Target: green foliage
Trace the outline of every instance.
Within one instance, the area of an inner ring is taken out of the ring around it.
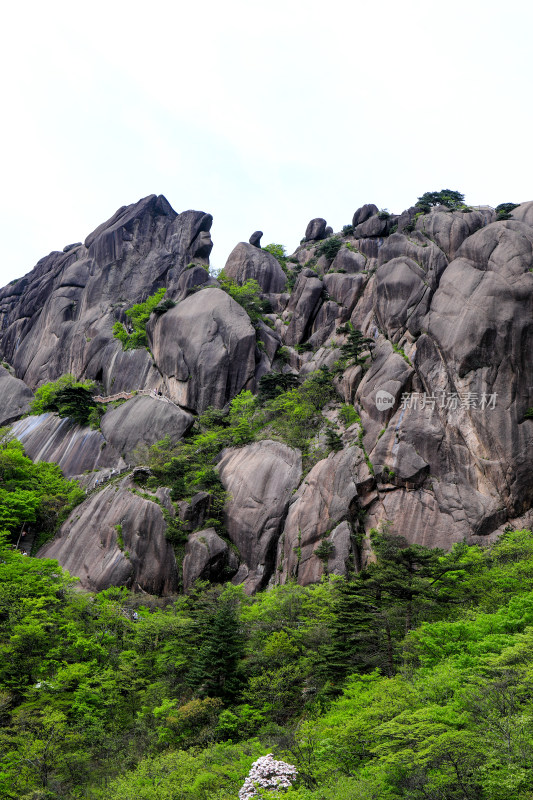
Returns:
[[[265,374],[259,381],[258,401],[262,402],[273,399],[282,393],[297,387],[299,382],[297,375],[290,373],[284,373],[273,372]]]
[[[528,531],[511,531],[490,547],[456,545],[450,554],[411,544],[385,531],[371,532],[375,561],[348,581],[333,575],[312,586],[288,583],[248,598],[240,587],[199,586],[187,597],[161,599],[113,588],[95,595],[73,591],[73,583],[54,561],[23,557],[0,539],[0,795],[8,800],[47,798],[119,800],[234,800],[254,759],[269,752],[297,766],[300,783],[282,795],[289,800],[526,800],[532,795],[533,715],[533,535]],[[326,536],[314,551],[325,563],[333,552]],[[243,397],[240,411],[250,413],[250,399]]]
[[[497,217],[497,221],[512,219],[511,212],[520,205],[519,204],[509,203],[502,203],[497,206],[495,210]]]
[[[35,531],[41,544],[50,537],[72,508],[85,496],[75,481],[66,481],[57,465],[44,462],[34,463],[24,455],[24,450],[21,443],[10,438],[6,429],[0,429],[0,531],[20,532],[23,527]]]
[[[128,331],[122,323],[116,322],[113,326],[113,334],[122,344],[124,350],[135,349],[148,346],[148,342],[146,332],[146,326],[151,314],[159,305],[167,291],[166,288],[161,288],[150,296],[142,303],[135,304],[129,309],[125,311],[126,316],[130,319],[131,331]],[[161,306],[159,314],[165,310]]]
[[[389,219],[391,215],[388,209],[381,209],[378,213],[378,218],[381,220],[385,220]]]
[[[269,302],[261,297],[261,289],[257,281],[253,279],[248,280],[244,284],[239,285],[232,279],[227,277],[222,270],[218,276],[220,288],[227,292],[235,301],[244,308],[253,323],[257,323],[262,320],[265,313],[269,313],[270,309]]]
[[[262,249],[274,256],[278,261],[284,270],[286,270],[287,259],[287,255],[285,247],[280,244],[272,243],[267,245]]]
[[[527,409],[524,415],[524,418],[527,419],[533,419],[533,407],[531,407]]]
[[[57,412],[60,417],[69,417],[81,425],[91,424],[91,427],[98,427],[101,414],[98,408],[98,404],[93,400],[92,396],[95,386],[94,382],[89,380],[78,381],[72,374],[65,374],[55,381],[44,384],[36,390],[35,395],[30,407],[30,413],[36,415],[48,412]]]
[[[326,430],[326,441],[327,447],[335,452],[340,451],[343,447],[342,439],[336,430],[329,426]]]
[[[354,226],[351,224],[347,224],[349,225],[344,225],[342,229],[342,234],[345,236],[349,236],[353,235],[354,231]]]
[[[340,409],[339,416],[342,421],[346,427],[348,427],[357,422],[360,422],[360,418],[358,414],[353,406],[348,404],[343,404]]]
[[[419,207],[424,211],[428,211],[431,207],[443,205],[452,210],[461,210],[464,206],[464,194],[453,190],[445,189],[438,192],[426,192],[418,199],[415,205]]]
[[[344,365],[347,366],[351,364],[364,366],[370,355],[363,356],[363,352],[370,351],[370,353],[375,345],[374,340],[364,336],[360,330],[354,328],[353,323],[349,322],[344,325],[337,328],[337,334],[342,334],[347,335],[347,340],[341,347],[341,356],[344,361]]]
[[[320,256],[324,255],[329,260],[334,259],[343,244],[342,240],[336,236],[331,236],[321,242],[316,249],[316,255]]]

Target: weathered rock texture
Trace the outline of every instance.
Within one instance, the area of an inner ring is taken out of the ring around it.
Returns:
[[[228,259],[225,272],[239,284],[256,279],[272,308],[265,321],[252,324],[246,312],[208,274],[211,216],[202,212],[175,213],[164,198],[152,196],[119,211],[81,243],[42,259],[32,273],[0,291],[0,357],[12,366],[0,370],[4,422],[23,415],[36,385],[67,372],[100,380],[106,393],[156,387],[168,401],[141,396],[104,415],[101,432],[82,429],[53,415],[19,420],[13,428],[33,459],[56,460],[69,476],[95,468],[116,469],[132,452],[167,435],[175,440],[185,433],[194,415],[211,406],[222,409],[243,389],[256,391],[261,376],[274,369],[304,376],[338,361],[345,338],[341,326],[349,322],[375,343],[365,364],[351,364],[333,381],[339,396],[323,410],[330,423],[336,425],[344,449],[320,459],[302,481],[300,454],[282,443],[266,440],[222,452],[218,472],[228,495],[225,537],[208,527],[210,497],[206,491],[181,501],[176,509],[188,538],[182,576],[187,589],[199,578],[240,581],[251,592],[277,581],[315,582],[325,573],[358,569],[367,555],[369,529],[384,524],[410,541],[446,548],[461,540],[488,542],[508,526],[529,524],[533,511],[533,203],[523,203],[503,222],[490,207],[455,212],[440,206],[423,215],[417,206],[387,218],[373,203],[357,209],[335,258],[325,257],[323,243],[332,234],[322,217],[310,221],[303,242],[287,263],[291,281],[274,257],[259,248],[260,232],[235,247]],[[158,591],[173,591],[178,584],[159,506],[132,494],[124,484],[88,498],[46,550],[93,588],[123,582]],[[127,321],[123,311],[164,285],[176,305],[148,322],[149,349],[123,352],[110,331],[115,320]],[[341,422],[340,403],[353,405],[359,419],[352,424]],[[114,526],[129,520],[123,548],[118,547]],[[140,529],[129,512],[152,519]],[[175,511],[166,494],[162,501],[170,514]],[[323,430],[317,446],[326,445]]]
[[[298,486],[301,476],[301,454],[279,442],[266,440],[237,449],[233,448],[224,451],[219,466],[220,477],[229,497],[226,514],[228,535],[237,547],[246,572],[244,583],[248,591],[253,591],[265,585],[272,573],[277,542],[293,490]]]
[[[124,464],[119,452],[108,443],[100,431],[77,425],[67,418],[60,418],[55,414],[47,413],[37,416],[30,416],[20,420],[11,427],[12,434],[23,444],[26,453],[34,462],[43,461],[57,463],[67,478],[90,470],[108,468],[121,468]]]
[[[176,214],[164,197],[152,195],[131,206],[123,207],[87,237],[84,244],[67,248],[67,252],[53,252],[39,262],[32,272],[0,291],[0,349],[5,359],[14,367],[17,376],[32,388],[68,372],[102,381],[107,393],[160,385],[160,377],[146,350],[123,352],[120,344],[112,335],[112,324],[118,320],[125,320],[122,311],[165,285],[170,296],[174,294],[181,274],[190,261],[207,262],[212,245],[209,232],[213,218],[202,212],[192,211]]]
[[[228,294],[217,288],[206,288],[187,298],[151,323],[149,330],[150,345],[157,364],[166,377],[165,386],[167,393],[172,400],[181,406],[200,413],[210,405],[220,408],[239,393],[255,376],[255,333],[247,313]]]
[[[255,245],[241,242],[234,249],[229,256],[224,268],[224,273],[241,285],[249,280],[256,280],[264,293],[282,293],[286,283],[286,276],[277,259],[268,252],[260,249],[259,245]]]
[[[4,367],[0,366],[0,426],[5,425],[17,419],[28,411],[31,402],[33,398],[33,393],[24,382],[16,378]]]
[[[173,549],[165,537],[166,524],[160,506],[131,492],[132,484],[127,477],[117,486],[112,484],[88,498],[73,512],[61,528],[57,537],[42,548],[37,555],[43,557],[57,559],[64,568],[79,578],[82,587],[92,590],[98,590],[115,585],[123,585],[155,594],[176,592],[178,585],[178,577]]]
[[[105,413],[101,421],[102,432],[108,442],[122,455],[129,461],[138,460],[134,458],[134,452],[143,445],[151,445],[168,435],[173,441],[180,439],[193,422],[194,417],[166,399],[140,395]],[[142,448],[139,457],[142,461]]]

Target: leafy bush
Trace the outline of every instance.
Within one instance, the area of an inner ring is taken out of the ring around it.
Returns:
[[[316,255],[320,256],[324,255],[329,260],[333,260],[341,248],[343,243],[339,237],[335,236],[331,236],[320,243],[316,250]]]
[[[381,220],[385,220],[389,219],[391,215],[388,209],[381,209],[378,213],[378,218]]]
[[[342,229],[342,234],[345,236],[349,236],[353,235],[354,231],[354,226],[350,224],[348,225],[344,225]]]
[[[261,288],[256,280],[252,279],[248,280],[242,285],[238,285],[234,280],[227,277],[222,270],[218,277],[220,288],[226,292],[240,305],[245,309],[253,324],[262,320],[264,314],[271,311],[269,301],[261,297]]]
[[[286,267],[287,259],[287,255],[285,247],[282,244],[271,243],[262,248],[262,249],[268,252],[276,258],[280,264],[285,270]]]
[[[30,407],[30,414],[38,415],[47,412],[57,412],[60,417],[69,417],[81,425],[91,424],[92,427],[98,427],[101,411],[98,405],[93,399],[92,395],[95,385],[93,381],[87,380],[78,381],[73,374],[66,374],[55,381],[44,384],[36,390],[34,399]]]
[[[147,298],[143,303],[136,304],[124,312],[130,318],[132,331],[128,332],[124,325],[117,321],[113,326],[113,334],[121,343],[124,350],[135,349],[148,346],[148,342],[146,332],[146,325],[151,314],[162,300],[167,291],[166,288],[160,288],[155,294]]]
[[[299,382],[297,376],[291,373],[270,372],[261,377],[259,384],[258,399],[261,402],[273,399],[280,394],[296,387]]]
[[[495,210],[497,215],[497,221],[512,219],[511,212],[520,205],[519,204],[509,203],[502,203],[497,206]]]
[[[417,199],[416,205],[426,212],[432,207],[442,205],[453,210],[460,210],[464,205],[464,194],[453,190],[445,189],[438,192],[427,192]]]

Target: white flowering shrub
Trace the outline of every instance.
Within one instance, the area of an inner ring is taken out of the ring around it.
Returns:
[[[273,791],[289,789],[296,777],[298,773],[294,766],[282,761],[275,761],[271,753],[258,759],[252,764],[248,776],[239,792],[239,800],[250,800],[253,798],[261,797],[261,790]]]

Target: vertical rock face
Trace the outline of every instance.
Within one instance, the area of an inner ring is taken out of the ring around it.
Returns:
[[[146,350],[123,352],[119,343],[112,335],[112,325],[121,315],[123,309],[143,300],[164,285],[171,296],[184,267],[193,259],[207,262],[212,245],[209,233],[212,221],[211,215],[193,211],[176,214],[164,197],[152,195],[135,204],[121,209],[86,238],[85,244],[68,248],[66,252],[54,252],[40,261],[31,273],[0,291],[0,351],[28,386],[33,387],[69,372],[101,381],[108,392],[157,386],[160,378]]]
[[[33,393],[25,383],[11,375],[8,370],[0,365],[0,426],[5,425],[17,419],[28,411],[31,402],[33,398]]]
[[[167,394],[178,404],[199,413],[211,405],[220,408],[238,394],[255,375],[255,333],[247,313],[227,294],[218,288],[207,288],[189,297],[152,322],[148,330],[150,345],[159,368],[166,377]]]
[[[79,577],[81,586],[90,590],[100,590],[111,586],[122,585],[156,594],[176,592],[178,587],[178,576],[172,547],[165,537],[166,524],[160,506],[131,492],[134,487],[126,477],[119,486],[112,485],[91,496],[74,511],[62,526],[56,538],[40,549],[38,556],[55,559],[73,575]]]
[[[264,586],[272,574],[277,542],[293,490],[298,486],[301,476],[301,457],[299,452],[281,443],[265,440],[238,449],[232,448],[223,452],[219,467],[220,478],[229,496],[226,513],[228,535],[238,548],[244,569],[241,573],[247,591],[254,591]]]

